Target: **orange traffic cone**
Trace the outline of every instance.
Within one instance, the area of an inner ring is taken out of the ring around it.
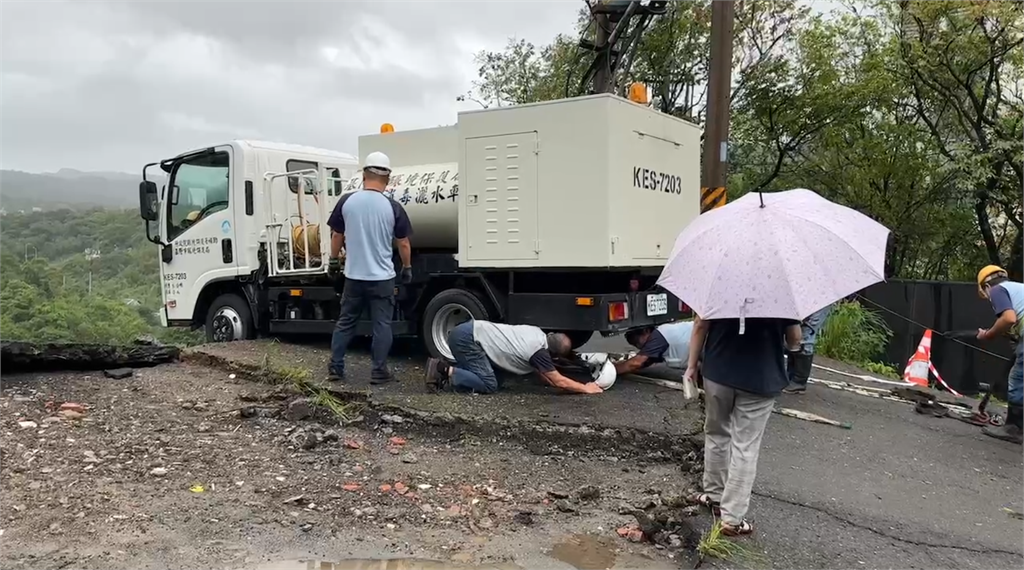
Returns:
[[[929,370],[931,363],[932,330],[926,329],[915,353],[911,357],[905,369],[903,377],[906,382],[926,387],[929,387]]]
[[[959,393],[953,389],[944,381],[931,361],[932,330],[926,329],[916,351],[911,357],[905,369],[903,378],[907,382],[925,387],[929,387],[929,372],[935,376],[939,383],[951,393],[959,397]]]

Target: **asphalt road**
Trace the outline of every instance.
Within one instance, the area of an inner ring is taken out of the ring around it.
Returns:
[[[937,418],[915,414],[911,405],[868,397],[815,385],[803,396],[782,396],[780,405],[854,423],[850,431],[773,414],[766,430],[750,514],[757,532],[754,540],[774,568],[1024,568],[1023,521],[1009,517],[1003,506],[1022,512],[1022,447],[983,436],[978,428],[950,418]],[[627,348],[620,338],[603,339],[596,336],[583,350],[621,351]],[[814,377],[849,381],[848,377],[834,377],[815,368]]]

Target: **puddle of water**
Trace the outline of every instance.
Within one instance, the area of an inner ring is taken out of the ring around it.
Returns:
[[[554,544],[548,554],[553,558],[566,563],[580,570],[605,570],[613,567],[617,558],[616,550],[610,542],[602,538],[584,534],[578,534],[567,537],[560,542]]]
[[[664,569],[673,570],[678,567],[670,560],[654,559],[644,555],[620,551],[621,543],[614,538],[582,534],[576,534],[564,538],[555,544],[547,553],[550,557],[570,565],[580,570],[606,570],[614,568],[645,568],[655,570]]]
[[[456,564],[425,559],[407,558],[394,558],[392,559],[351,559],[331,562],[318,560],[298,559],[277,561],[257,566],[255,570],[448,570],[452,569],[471,570],[522,570],[519,566],[512,564],[488,565],[468,565]]]

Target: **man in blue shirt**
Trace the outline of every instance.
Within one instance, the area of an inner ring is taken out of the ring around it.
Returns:
[[[1008,280],[1008,273],[999,266],[989,265],[980,271],[977,278],[979,294],[990,301],[997,319],[989,329],[978,329],[977,338],[984,341],[997,339],[1005,335],[1016,338],[1015,360],[1008,377],[1008,410],[1005,424],[999,427],[985,426],[982,430],[986,435],[1019,444],[1024,442],[1024,339],[1021,335],[1021,322],[1024,318],[1024,284]]]
[[[614,363],[617,375],[634,373],[653,364],[664,363],[670,368],[682,370],[686,367],[689,351],[690,340],[694,324],[691,320],[664,324],[657,327],[645,327],[628,331],[625,336],[625,340],[631,345],[638,349],[638,353],[629,359]]]
[[[386,362],[392,342],[391,321],[394,309],[394,286],[396,274],[392,248],[397,247],[402,263],[402,283],[409,283],[412,279],[410,236],[412,232],[411,223],[402,205],[383,194],[389,180],[391,171],[389,158],[380,151],[368,154],[364,165],[362,189],[343,195],[337,203],[328,221],[332,234],[328,273],[336,278],[340,268],[341,248],[345,247],[344,284],[338,318],[332,338],[329,377],[332,381],[344,379],[345,354],[364,309],[369,308],[373,328],[371,384],[385,384],[393,379]]]

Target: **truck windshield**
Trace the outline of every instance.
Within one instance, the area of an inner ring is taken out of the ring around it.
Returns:
[[[230,160],[228,152],[219,152],[188,159],[176,166],[170,185],[172,189],[171,198],[168,202],[168,211],[167,222],[168,240],[172,240],[212,213],[226,209],[229,204],[229,168]]]

